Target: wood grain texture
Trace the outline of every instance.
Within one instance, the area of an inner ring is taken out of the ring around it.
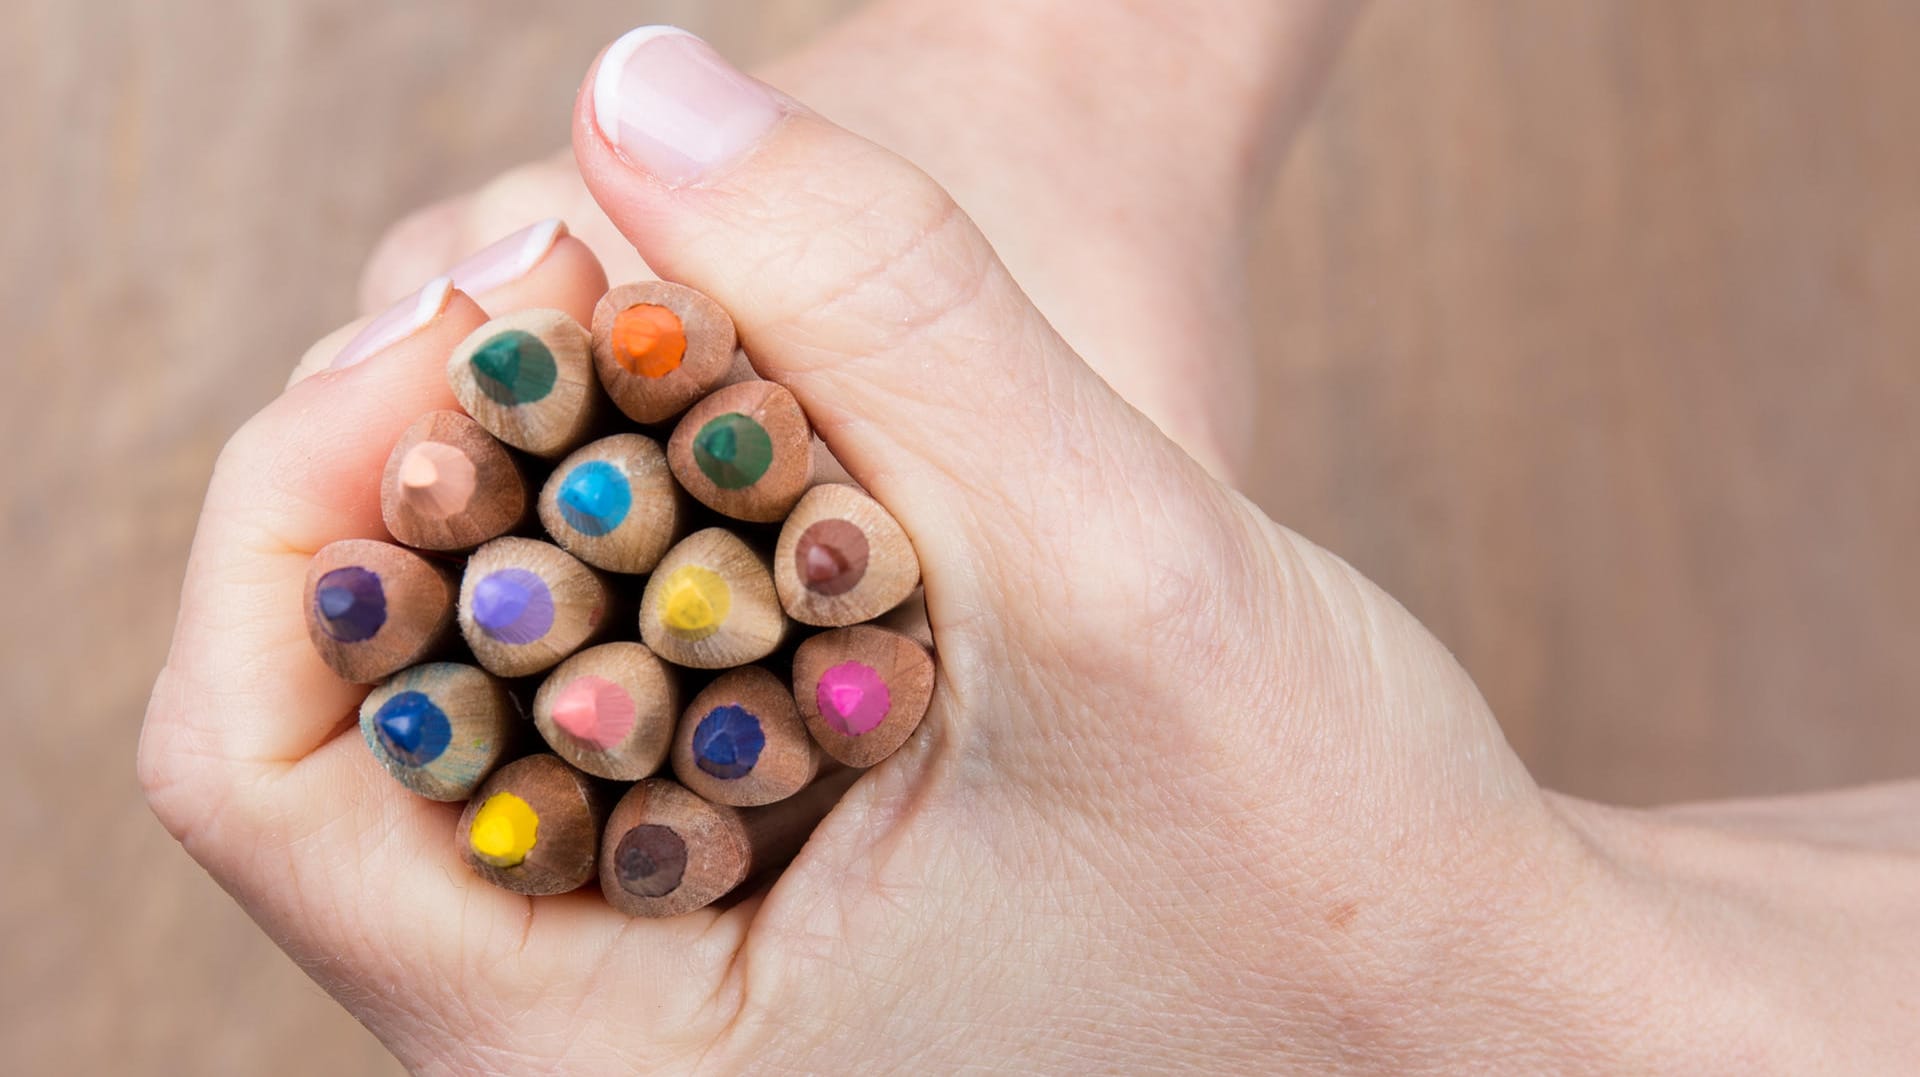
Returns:
[[[733,367],[737,341],[734,323],[723,308],[703,293],[672,282],[648,281],[616,285],[596,305],[591,329],[595,368],[602,385],[617,407],[631,419],[644,424],[663,423],[680,414],[725,381]],[[677,324],[681,345],[676,362],[665,362],[653,355],[634,356],[614,332],[623,313],[637,306],[664,308]]]
[[[670,753],[674,774],[682,785],[714,803],[744,807],[766,805],[788,798],[809,784],[819,772],[824,756],[799,714],[789,683],[763,667],[749,666],[724,671],[694,697],[680,718]]]
[[[600,857],[601,892],[611,906],[634,917],[661,918],[682,915],[719,901],[747,880],[791,859],[857,774],[844,770],[825,776],[790,799],[770,806],[742,808],[712,803],[668,778],[651,778],[633,785],[620,799],[607,820]]]
[[[808,731],[827,754],[848,767],[871,767],[892,754],[913,735],[928,711],[934,690],[936,666],[930,650],[910,634],[874,623],[824,631],[803,641],[793,654],[793,698]],[[825,692],[822,688],[823,675],[829,677]]]
[[[1903,717],[1920,691],[1920,510],[1910,430],[1920,397],[1920,151],[1901,103],[1920,95],[1920,6],[1897,0],[1562,0],[1382,0],[1368,16],[1285,170],[1273,211],[1250,235],[1267,405],[1253,495],[1280,519],[1349,558],[1422,616],[1464,660],[1543,782],[1585,794],[1646,801],[1893,777],[1920,770],[1920,727]],[[0,394],[1,544],[19,565],[13,601],[45,616],[0,620],[4,713],[63,715],[63,722],[18,722],[0,767],[0,810],[18,845],[75,852],[0,888],[6,922],[35,924],[0,951],[0,1020],[12,1072],[400,1073],[375,1041],[304,976],[151,820],[125,761],[177,611],[180,571],[219,444],[280,387],[302,349],[352,315],[356,275],[372,244],[399,215],[561,147],[579,75],[597,48],[639,21],[676,21],[750,65],[812,35],[852,0],[783,0],[747,5],[583,0],[528,18],[524,4],[341,0],[275,5],[0,0],[0,57],[13,79],[0,101],[0,198],[20,212],[0,232],[0,319],[13,334],[6,369],[34,391]],[[100,376],[101,356],[149,356]],[[141,901],[111,900],[139,877]]]
[[[619,641],[585,649],[558,665],[540,686],[533,701],[534,724],[553,751],[575,767],[604,779],[631,781],[650,776],[664,765],[681,712],[680,675],[640,643]]]
[[[538,518],[555,543],[586,563],[606,571],[631,574],[650,572],[684,529],[689,501],[674,481],[660,443],[634,432],[603,437],[580,447],[557,466],[543,486],[538,499]],[[613,503],[620,509],[618,519],[610,519],[602,502],[609,496],[603,488],[610,482],[624,484],[624,500]],[[605,465],[607,469],[598,474],[578,473],[577,469],[591,465]]]
[[[1391,3],[1373,13],[1285,173],[1254,283],[1269,412],[1257,495],[1274,516],[1341,554],[1406,604],[1458,655],[1543,783],[1579,794],[1644,802],[1900,777],[1920,770],[1920,724],[1908,719],[1920,685],[1920,573],[1909,563],[1920,538],[1919,367],[1920,141],[1890,102],[1911,99],[1920,78],[1897,57],[1920,36],[1920,7],[1891,2]]]
[[[461,580],[457,619],[462,634],[477,661],[492,674],[511,678],[541,673],[565,659],[608,628],[615,598],[603,576],[556,546],[540,540],[512,537],[493,540],[475,551],[469,559]],[[488,623],[489,588],[502,586],[512,590],[509,602],[525,601],[524,609],[503,623]]]
[[[457,566],[433,561],[405,547],[374,540],[352,539],[331,543],[317,552],[309,565],[303,601],[311,641],[320,657],[343,679],[369,685],[427,658],[450,641],[458,586]],[[348,595],[348,604],[336,614],[327,603]]]
[[[546,460],[560,457],[585,440],[605,402],[594,372],[590,334],[563,311],[537,308],[517,311],[490,319],[458,344],[449,355],[446,368],[449,386],[465,411],[502,442]]]
[[[782,386],[762,379],[729,384],[697,402],[677,423],[666,447],[669,465],[680,484],[694,499],[729,518],[769,524],[784,519],[811,484],[816,443],[810,423],[793,394]]]
[[[640,601],[639,630],[642,640],[659,656],[678,665],[703,669],[721,669],[755,662],[776,651],[792,627],[779,602],[767,557],[727,528],[706,528],[687,536],[666,553],[648,580]]]
[[[529,896],[548,896],[576,890],[594,877],[602,830],[609,807],[605,791],[589,777],[555,755],[544,753],[524,757],[500,768],[475,791],[463,810],[456,833],[460,855],[471,871],[495,886]],[[479,852],[474,827],[497,798],[515,798],[537,821],[529,847],[502,861]]]
[[[525,478],[507,450],[473,419],[456,411],[446,410],[424,414],[404,431],[388,457],[381,482],[381,512],[389,533],[401,542],[424,550],[465,551],[514,529],[526,516],[531,501]]]
[[[525,718],[502,682],[475,666],[449,662],[432,662],[402,670],[372,690],[360,707],[359,730],[372,756],[396,781],[420,797],[441,802],[464,801],[516,747]],[[395,742],[394,733],[399,733],[404,742]],[[440,725],[439,733],[427,726]]]
[[[783,606],[796,621],[813,626],[838,627],[873,619],[898,606],[919,587],[921,576],[918,558],[902,527],[882,505],[859,488],[839,482],[816,486],[804,494],[780,528],[773,559],[775,585]]]

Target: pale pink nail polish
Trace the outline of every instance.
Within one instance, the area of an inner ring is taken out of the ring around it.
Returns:
[[[344,346],[330,365],[330,369],[340,369],[352,366],[405,339],[434,321],[445,308],[455,289],[451,277],[443,276],[437,278],[374,318]]]
[[[464,258],[447,271],[455,288],[472,296],[477,296],[514,282],[525,276],[545,258],[559,238],[567,234],[564,223],[555,218],[539,222],[517,231]]]
[[[625,157],[669,185],[686,185],[746,154],[780,118],[780,106],[764,87],[735,69],[704,41],[672,26],[648,26],[629,32],[607,49],[595,77],[592,98],[595,121],[604,138]]]

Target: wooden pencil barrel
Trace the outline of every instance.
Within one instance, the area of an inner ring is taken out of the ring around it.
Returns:
[[[794,395],[775,382],[752,380],[725,386],[699,401],[679,420],[667,445],[667,458],[677,480],[695,500],[726,516],[749,522],[770,523],[784,519],[808,488],[813,476],[815,439],[809,422]]]
[[[577,768],[601,778],[630,781],[653,775],[666,761],[680,714],[680,692],[677,673],[639,642],[614,642],[588,648],[565,660],[550,673],[535,695],[533,710],[535,725],[553,750]]]
[[[538,513],[544,527],[557,544],[586,563],[606,571],[629,574],[649,573],[682,532],[687,518],[687,500],[670,473],[663,448],[650,438],[632,432],[596,439],[572,453],[557,466],[539,493]]]
[[[873,623],[825,631],[802,641],[793,657],[793,697],[807,730],[828,756],[851,767],[870,767],[887,758],[911,737],[929,710],[935,683],[935,664],[932,654],[920,640],[905,632]]]
[[[667,552],[649,578],[641,600],[639,619],[641,639],[657,654],[675,664],[694,668],[721,669],[755,662],[774,652],[786,638],[790,623],[780,605],[767,560],[733,532],[720,528],[708,528],[691,534]]]
[[[703,908],[726,896],[746,881],[791,859],[857,774],[843,771],[824,777],[790,800],[766,807],[740,808],[712,803],[668,778],[651,778],[633,785],[615,806],[605,829],[600,860],[601,891],[610,905],[631,916],[658,918],[680,915]]]
[[[311,640],[322,659],[344,680],[372,684],[406,667],[421,662],[448,642],[453,628],[457,583],[452,569],[398,545],[372,540],[351,539],[331,543],[319,550],[309,564],[303,600]]]
[[[590,335],[563,311],[537,308],[507,313],[480,326],[454,349],[447,363],[447,381],[463,409],[503,443],[547,460],[561,456],[587,439],[601,408],[602,393],[593,371]]]
[[[802,496],[782,525],[773,558],[775,584],[786,612],[800,623],[823,627],[839,627],[871,620],[900,605],[920,586],[919,561],[902,527],[878,501],[852,485],[835,483],[813,487]]]
[[[469,416],[449,410],[427,413],[408,427],[389,455],[381,481],[382,517],[391,536],[407,546],[434,551],[465,551],[513,530],[526,516],[531,501],[525,480],[506,448]]]
[[[635,422],[654,425],[674,418],[730,377],[737,341],[733,321],[715,301],[694,289],[662,280],[622,284],[610,290],[596,305],[592,327],[592,348],[596,374],[615,406]]]
[[[419,796],[436,801],[464,800],[486,779],[515,745],[521,713],[502,683],[479,668],[457,663],[426,663],[399,672],[371,691],[360,709],[360,729],[369,749],[391,776]]]
[[[672,746],[673,771],[683,785],[713,802],[737,806],[758,806],[785,799],[809,784],[819,772],[823,756],[800,717],[789,687],[771,672],[756,665],[727,670],[696,695],[681,717]]]
[[[493,540],[474,552],[463,573],[457,616],[463,637],[481,665],[501,677],[518,677],[544,672],[587,643],[605,628],[613,596],[603,578],[557,546],[534,539],[511,537]]]
[[[519,759],[500,768],[473,794],[458,824],[459,848],[464,861],[480,877],[501,888],[525,895],[553,895],[575,890],[594,877],[606,807],[605,792],[590,778],[552,754],[538,754]]]

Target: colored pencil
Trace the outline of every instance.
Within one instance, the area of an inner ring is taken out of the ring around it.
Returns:
[[[436,802],[467,799],[513,746],[522,716],[501,682],[478,668],[463,664],[439,662],[414,666],[391,677],[368,694],[360,710],[360,728],[366,743],[388,773],[414,793]]]
[[[787,798],[809,784],[818,773],[823,755],[806,730],[787,685],[766,668],[747,666],[726,671],[695,696],[682,716],[672,744],[672,766],[680,783],[712,802],[744,807],[768,804]]]
[[[837,628],[870,620],[900,605],[920,584],[920,565],[905,531],[887,510],[866,493],[849,484],[816,485],[802,497],[781,528],[773,559],[776,587],[787,613],[802,624]]]
[[[632,574],[650,572],[683,529],[687,507],[685,497],[674,481],[659,443],[638,434],[622,433],[588,443],[563,460],[546,482],[539,497],[538,515],[555,543],[589,564],[607,571]]]
[[[647,777],[659,770],[667,758],[680,710],[678,675],[641,643],[613,642],[582,650],[557,666],[538,689],[533,704],[534,724],[554,751],[571,764],[596,777],[626,781]]]
[[[512,530],[525,518],[531,501],[524,478],[506,449],[471,418],[456,411],[435,411],[423,416],[407,428],[389,456],[382,479],[381,502],[383,519],[390,534],[404,545],[435,551],[464,551]]]
[[[742,883],[790,860],[858,774],[844,770],[824,777],[788,801],[765,807],[743,808],[714,804],[667,778],[652,778],[637,783],[622,797],[607,820],[600,861],[601,892],[611,906],[631,916],[658,918],[676,916],[706,907],[738,888]]]
[[[776,522],[786,517],[809,486],[813,472],[814,439],[811,426],[795,397],[778,383],[754,380],[724,386],[696,403],[677,423],[667,446],[668,462],[681,485],[697,500],[723,515],[751,522]]]
[[[736,535],[722,528],[710,528],[692,533],[669,550],[648,579],[641,601],[639,625],[642,640],[659,656],[678,665],[706,669],[721,669],[754,662],[774,652],[784,640],[790,623],[780,606],[767,560]]]
[[[531,308],[503,315],[480,326],[454,349],[447,363],[447,379],[464,410],[504,443],[545,459],[559,457],[585,440],[600,409],[602,395],[593,372],[590,333],[562,311]]]
[[[461,856],[476,874],[497,886],[524,895],[553,895],[575,890],[594,877],[606,807],[605,793],[591,779],[556,756],[542,753],[521,758],[500,768],[476,791],[464,810],[457,830]]]
[[[692,289],[662,280],[615,286],[600,299],[593,315],[592,344],[595,369],[608,395],[625,415],[645,425],[672,419],[726,380],[735,364],[736,334],[732,320],[714,300]]]
[[[935,681],[935,665],[921,615],[917,632],[881,624],[864,624],[825,631],[803,641],[793,655],[793,696],[809,733],[829,756],[851,767],[871,767],[895,752],[917,730],[930,705]]]
[[[447,642],[452,630],[457,584],[452,571],[404,547],[373,540],[352,539],[333,542],[319,550],[309,564],[303,600],[310,637],[319,656],[344,680],[373,684],[405,667],[416,664]]]
[[[503,678],[529,675],[549,669],[590,640],[606,626],[612,596],[601,576],[555,545],[532,539],[512,537],[493,540],[472,553],[462,576],[457,616],[463,636],[480,664]]]

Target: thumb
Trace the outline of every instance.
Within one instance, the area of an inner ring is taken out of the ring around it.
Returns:
[[[573,145],[586,183],[609,217],[661,276],[705,291],[730,312],[759,373],[792,389],[841,462],[899,516],[927,560],[963,565],[994,553],[1030,561],[1035,534],[1052,530],[1052,515],[1115,502],[1083,487],[1104,472],[1150,471],[1185,460],[1066,346],[1009,276],[983,235],[940,187],[911,164],[813,114],[728,65],[705,42],[672,27],[646,27],[623,36],[604,53],[579,97]]]

